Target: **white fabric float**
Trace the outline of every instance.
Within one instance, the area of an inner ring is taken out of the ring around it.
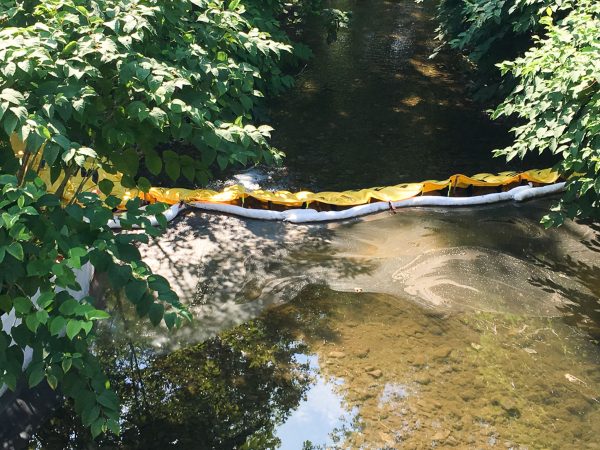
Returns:
[[[510,201],[522,202],[531,199],[538,198],[559,193],[565,190],[565,182],[540,187],[526,186],[519,186],[505,192],[465,197],[421,196],[394,202],[378,202],[354,207],[339,211],[317,211],[313,209],[292,209],[284,211],[276,211],[246,208],[234,205],[202,202],[191,202],[186,205],[180,204],[171,206],[164,214],[167,221],[171,221],[187,206],[206,211],[230,214],[246,218],[258,220],[283,221],[295,223],[325,222],[349,219],[385,211],[390,209],[390,204],[394,208],[423,207],[460,207],[484,205]],[[107,224],[112,228],[120,228],[120,219],[116,218]],[[155,217],[150,217],[151,222],[154,226],[158,223]]]

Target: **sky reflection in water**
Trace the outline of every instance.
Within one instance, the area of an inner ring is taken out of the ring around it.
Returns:
[[[305,441],[309,440],[315,445],[325,446],[329,448],[334,444],[332,436],[336,430],[346,427],[353,422],[357,414],[357,408],[352,408],[349,412],[344,406],[344,399],[336,392],[336,388],[345,382],[341,379],[331,379],[327,380],[319,373],[319,355],[307,355],[299,354],[294,357],[301,363],[308,363],[311,371],[316,378],[314,384],[307,393],[305,398],[298,407],[283,424],[276,429],[276,436],[281,439],[280,450],[295,450],[300,449]]]

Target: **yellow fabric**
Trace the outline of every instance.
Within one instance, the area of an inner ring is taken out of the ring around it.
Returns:
[[[110,179],[115,185],[112,194],[123,199],[123,205],[131,198],[138,197],[150,202],[163,202],[170,204],[186,202],[232,203],[254,199],[264,203],[270,203],[287,207],[298,207],[315,202],[339,206],[353,206],[365,204],[374,201],[398,201],[433,192],[442,190],[448,187],[455,188],[466,188],[472,185],[479,188],[505,186],[524,181],[540,184],[550,184],[558,181],[559,175],[550,169],[525,171],[521,173],[487,174],[479,174],[469,177],[459,174],[442,181],[430,180],[419,183],[406,183],[393,186],[371,188],[338,192],[315,192],[303,191],[297,192],[256,190],[250,192],[240,185],[228,187],[221,191],[206,189],[193,190],[180,188],[151,188],[147,194],[134,189],[124,188],[120,183],[120,175],[109,174],[99,169],[99,179]],[[83,178],[79,175],[71,178],[63,195],[67,199],[71,199]],[[85,182],[82,191],[99,193],[96,184],[90,179]],[[40,174],[49,185],[49,170],[42,170]],[[54,191],[60,183],[60,179],[49,188]]]
[[[406,183],[393,186],[336,192],[325,192],[315,193],[307,191],[298,192],[257,190],[250,192],[246,191],[244,187],[238,185],[226,188],[219,192],[206,189],[192,190],[172,188],[153,188],[142,197],[149,201],[158,201],[173,204],[181,201],[186,202],[196,201],[218,203],[229,203],[246,200],[252,198],[264,203],[269,203],[292,207],[297,207],[314,202],[340,206],[354,206],[368,203],[372,201],[397,201],[407,199],[425,193],[442,190],[448,187],[455,188],[466,188],[470,186],[481,187],[493,187],[504,186],[525,181],[540,184],[550,184],[558,181],[559,175],[550,169],[530,170],[522,173],[504,172],[496,175],[484,173],[475,175],[471,177],[459,174],[442,181],[430,180],[419,183]]]
[[[172,205],[181,202],[191,202],[232,203],[246,200],[251,198],[263,203],[269,203],[291,207],[298,207],[315,202],[339,206],[353,206],[366,204],[372,201],[400,201],[420,195],[442,190],[446,188],[491,187],[505,186],[524,181],[540,184],[550,184],[556,182],[560,175],[551,169],[531,170],[522,173],[510,172],[503,172],[499,174],[482,173],[470,177],[460,174],[454,175],[443,181],[429,180],[418,183],[405,183],[392,186],[371,188],[338,192],[323,192],[315,193],[307,191],[296,192],[256,190],[248,193],[242,185],[230,186],[219,192],[207,189],[192,190],[180,188],[151,188],[147,194],[137,190],[124,188],[120,183],[121,174],[110,174],[98,168],[98,180],[109,179],[114,183],[113,195],[123,200],[123,205],[131,198],[139,197],[150,202],[164,202]],[[64,191],[65,200],[70,200],[83,181],[80,191],[100,193],[95,182],[90,179],[85,180],[80,173],[70,179]],[[46,167],[39,171],[40,176],[46,183],[51,191],[56,191],[61,182],[62,176],[53,184],[50,183],[50,169]],[[23,155],[24,145],[14,134],[11,138],[11,143],[16,154]],[[36,168],[43,152],[39,151],[32,165]],[[94,168],[88,165],[89,170]]]

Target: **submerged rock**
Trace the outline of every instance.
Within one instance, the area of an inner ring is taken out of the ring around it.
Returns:
[[[374,370],[373,370],[366,372],[367,374],[376,379],[378,379],[382,377],[383,376],[383,372],[381,370],[377,369],[376,369]]]

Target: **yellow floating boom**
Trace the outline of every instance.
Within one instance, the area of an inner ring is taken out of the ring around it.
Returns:
[[[153,187],[146,193],[133,189],[127,189],[121,185],[121,174],[110,174],[98,168],[96,177],[85,177],[81,173],[71,178],[64,191],[65,200],[69,200],[78,192],[99,192],[97,184],[101,179],[110,179],[114,184],[113,195],[123,199],[123,205],[129,199],[138,197],[150,202],[164,202],[169,204],[197,202],[235,204],[256,208],[294,208],[311,206],[320,208],[335,207],[347,208],[379,201],[388,202],[396,202],[423,195],[438,195],[447,188],[452,194],[464,195],[462,190],[468,190],[465,195],[476,195],[490,189],[506,190],[522,184],[545,185],[557,182],[560,175],[551,169],[531,170],[519,173],[515,172],[502,172],[498,174],[483,173],[471,176],[456,174],[445,180],[431,180],[415,183],[404,183],[392,186],[378,187],[337,192],[320,192],[316,193],[308,191],[293,192],[285,191],[249,190],[240,185],[231,186],[219,191],[207,189],[193,189]],[[46,167],[40,171],[40,175],[49,187],[50,192],[56,191],[61,181],[62,176],[54,184],[50,183],[50,170]],[[11,141],[15,153],[22,154],[25,146],[13,134]],[[36,159],[41,158],[42,150]]]

